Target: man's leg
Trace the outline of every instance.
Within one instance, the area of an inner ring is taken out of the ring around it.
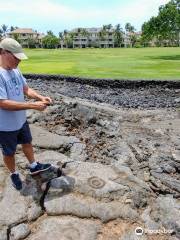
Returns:
[[[14,173],[15,171],[15,155],[13,155],[7,156],[3,155],[3,159],[6,166],[11,173]]]
[[[28,144],[22,144],[22,149],[24,153],[30,164],[31,164],[35,161],[34,157],[34,153],[33,148],[31,143],[26,143]]]
[[[31,174],[36,174],[42,171],[44,171],[50,168],[51,166],[51,164],[43,164],[35,161],[33,148],[31,142],[32,142],[32,138],[28,122],[26,121],[22,128],[20,130],[18,134],[18,144],[20,144],[22,145],[22,149],[24,153],[30,164],[29,165]]]
[[[11,175],[10,175],[13,187],[17,190],[21,190],[22,188],[22,182],[20,177],[18,173],[18,172],[15,171],[15,154],[13,155],[3,155],[3,159],[6,166],[11,173]]]
[[[15,171],[15,155],[17,143],[17,131],[8,132],[2,131],[0,131],[0,146],[2,151],[3,157],[4,162],[6,166],[11,173],[14,173]]]
[[[22,144],[22,148],[24,153],[30,164],[30,171],[32,175],[46,170],[50,168],[51,166],[51,164],[43,164],[35,161],[34,157],[34,153],[33,148],[31,143],[26,143],[28,144]]]

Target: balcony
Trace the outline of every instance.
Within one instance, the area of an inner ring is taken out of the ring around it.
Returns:
[[[75,40],[74,39],[73,44],[78,45],[84,44],[88,44],[88,40],[83,41],[85,40]]]

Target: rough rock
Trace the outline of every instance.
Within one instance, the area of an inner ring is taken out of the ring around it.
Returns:
[[[34,234],[28,239],[31,240],[37,240],[41,239],[45,240],[54,239],[67,239],[82,240],[86,239],[87,240],[93,240],[97,239],[97,235],[100,230],[101,226],[96,222],[89,220],[84,220],[71,217],[60,217],[62,218],[54,217],[50,217],[46,219],[45,219],[39,224],[38,228]]]
[[[17,224],[27,219],[27,215],[28,205],[24,197],[17,191],[12,187],[10,182],[8,182],[5,190],[3,196],[3,198],[0,203],[0,208],[4,210],[2,212],[1,210],[0,219],[0,226],[8,226],[12,224]]]
[[[7,228],[5,227],[1,228],[0,229],[0,239],[3,240],[7,240]]]
[[[172,177],[167,175],[168,174],[158,173],[157,173],[153,171],[151,171],[152,176],[153,176],[158,179],[164,184],[168,186],[170,189],[175,190],[180,193],[180,180],[178,180]]]
[[[123,234],[124,235],[120,237],[119,240],[148,240],[148,238],[144,235],[140,235],[140,236],[135,234],[135,232],[134,231],[130,231],[130,232]]]
[[[119,218],[126,219],[133,221],[137,219],[138,217],[138,213],[134,210],[130,208],[130,207],[118,202],[112,202],[108,203],[98,202],[90,198],[88,199],[82,199],[75,196],[68,194],[70,195],[65,195],[60,198],[57,196],[52,198],[52,196],[47,197],[45,201],[45,206],[46,210],[49,215],[71,215],[83,218],[88,218],[92,217],[101,219],[102,222],[107,222],[107,221]]]
[[[129,169],[129,171],[125,171],[126,168],[119,170],[110,166],[105,166],[101,164],[96,163],[80,162],[75,162],[67,165],[66,170],[69,176],[75,178],[75,191],[87,195],[99,198],[114,198],[118,199],[130,190],[133,191],[136,184],[140,182],[133,175]],[[144,182],[144,186],[141,182],[141,186],[139,183],[139,189],[143,189],[145,191],[149,188]]]
[[[28,111],[28,121],[35,124],[31,125],[36,160],[44,163],[48,162],[62,169],[65,176],[57,177],[57,172],[44,172],[33,178],[27,173],[27,161],[23,155],[20,147],[18,147],[16,158],[17,168],[23,179],[23,189],[19,192],[14,190],[9,179],[9,174],[4,165],[1,154],[0,158],[0,208],[4,210],[0,216],[0,239],[10,239],[10,234],[19,227],[22,235],[24,227],[20,227],[27,222],[32,231],[26,239],[31,240],[38,239],[59,239],[63,231],[62,239],[94,239],[107,239],[103,232],[99,231],[101,227],[105,229],[108,224],[118,227],[118,221],[130,227],[118,238],[130,239],[137,239],[132,228],[137,225],[152,229],[172,228],[175,236],[153,236],[154,240],[161,240],[179,238],[179,175],[180,151],[179,142],[180,136],[179,103],[174,100],[178,98],[179,89],[165,89],[158,86],[145,88],[131,89],[125,88],[121,89],[101,88],[97,89],[93,86],[73,83],[73,89],[68,82],[43,81],[39,80],[32,82],[42,93],[50,95],[54,100],[54,106],[49,106],[45,112]],[[112,240],[118,240],[115,228],[107,230],[112,232]],[[73,97],[61,96],[64,92]],[[151,240],[151,236],[147,236],[147,240]],[[135,109],[130,107],[140,107]]]
[[[11,229],[10,238],[10,240],[18,240],[26,238],[30,233],[30,230],[27,224],[20,224],[16,226]]]
[[[156,200],[152,206],[151,212],[150,215],[151,219],[157,223],[158,223],[160,227],[161,225],[166,229],[173,230],[177,237],[180,237],[180,205],[179,200],[174,199],[172,196],[159,196]]]
[[[40,206],[34,202],[32,202],[29,207],[28,209],[27,216],[27,217],[29,221],[33,221],[37,219],[37,218],[43,214],[42,210]]]
[[[48,131],[40,127],[34,125],[30,125],[31,130],[33,137],[33,145],[37,147],[48,149],[59,149],[60,147],[64,147],[64,148],[68,146],[68,145],[72,145],[78,141],[78,142],[80,141],[76,139],[78,138],[72,137],[60,136],[56,134],[51,133]]]

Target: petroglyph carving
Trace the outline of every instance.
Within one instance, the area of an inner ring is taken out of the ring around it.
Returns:
[[[105,182],[105,181],[95,176],[94,176],[88,179],[88,181],[89,186],[91,186],[93,188],[98,189],[103,188],[106,183]]]

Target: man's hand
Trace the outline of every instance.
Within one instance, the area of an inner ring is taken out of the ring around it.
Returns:
[[[50,105],[52,103],[52,99],[49,97],[43,97],[42,96],[41,101],[47,105]]]
[[[32,103],[31,103],[33,107],[31,108],[39,111],[43,111],[47,108],[47,104],[45,102],[41,101],[37,101]]]
[[[52,103],[52,99],[49,97],[45,97],[41,95],[33,89],[29,87],[26,85],[23,90],[24,90],[24,93],[29,97],[33,99],[36,99],[37,101],[41,101],[45,103],[46,105],[50,105]]]
[[[41,111],[45,110],[47,108],[47,104],[46,103],[41,101],[31,102],[18,102],[10,100],[6,100],[7,99],[3,100],[0,100],[0,108],[5,109],[3,110],[14,111],[18,111],[23,110],[32,109],[36,110]]]

